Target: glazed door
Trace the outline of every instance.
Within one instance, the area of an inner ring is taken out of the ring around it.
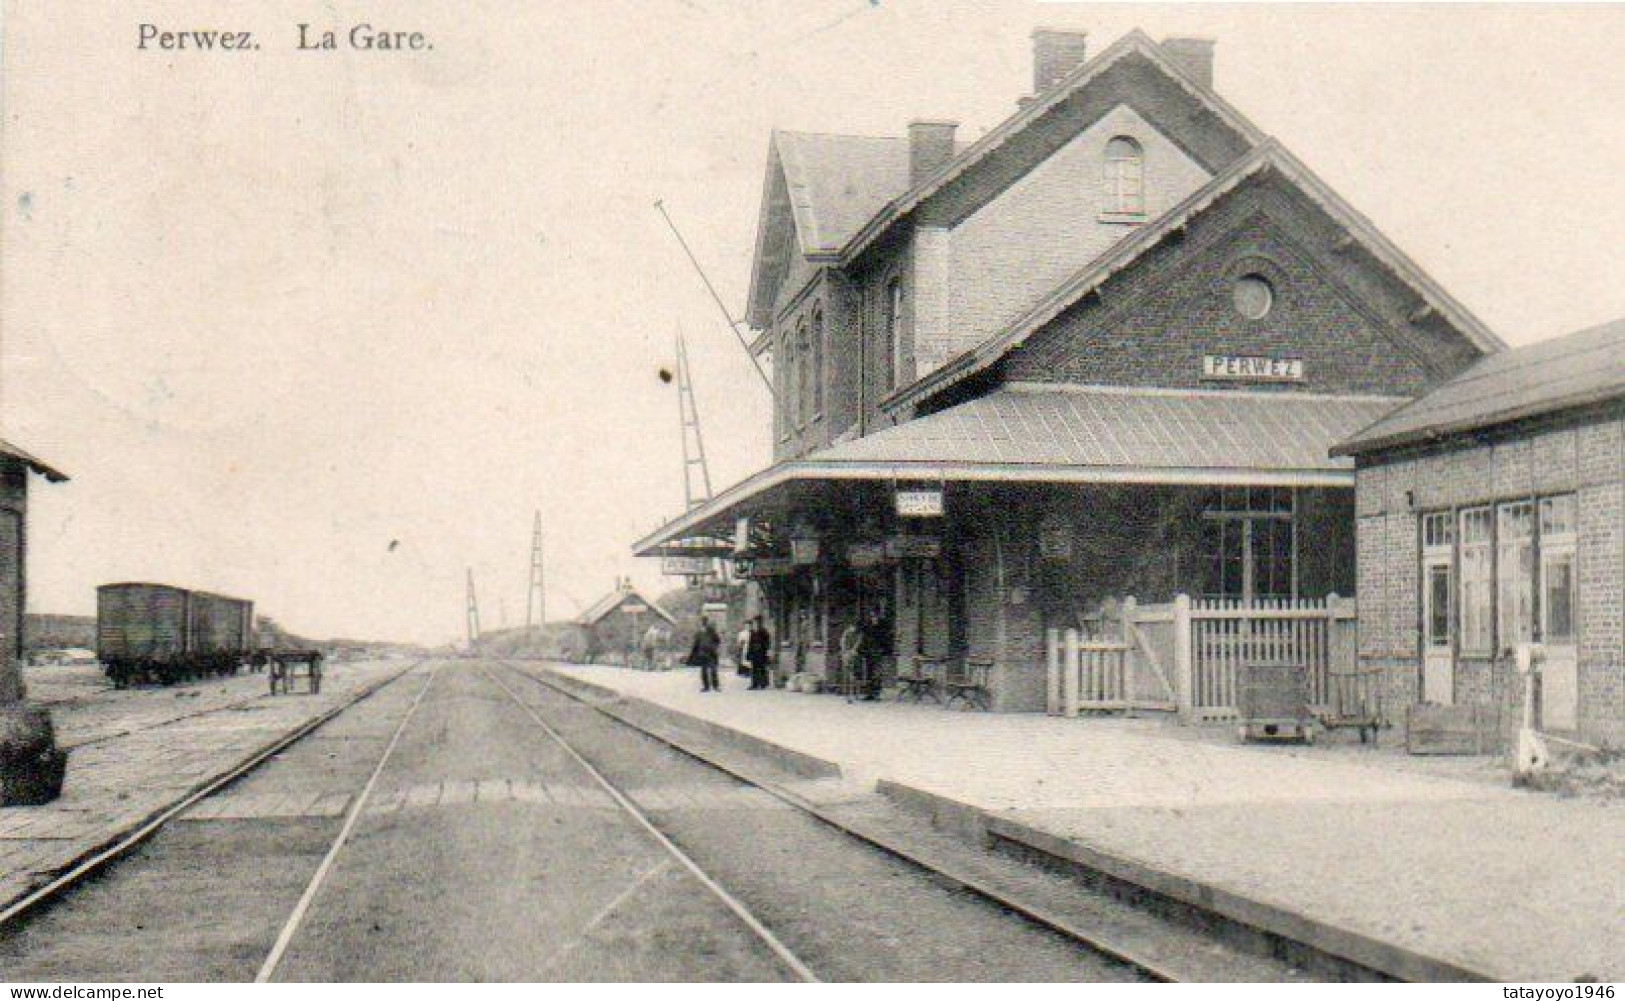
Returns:
[[[1545,651],[1545,661],[1541,669],[1541,729],[1571,731],[1578,728],[1578,692],[1576,600],[1576,541],[1572,495],[1542,499],[1538,590],[1542,641]]]
[[[1453,520],[1448,513],[1425,516],[1423,520],[1424,542],[1421,572],[1422,701],[1447,706],[1454,702],[1454,669],[1455,649],[1453,631],[1453,562],[1452,558]]]

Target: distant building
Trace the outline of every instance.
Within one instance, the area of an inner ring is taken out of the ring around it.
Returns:
[[[1622,320],[1487,358],[1339,445],[1335,451],[1357,459],[1359,646],[1361,661],[1384,672],[1390,702],[1401,709],[1419,702],[1485,706],[1498,712],[1503,734],[1517,726],[1524,692],[1511,654],[1518,643],[1538,641],[1546,650],[1538,724],[1544,729],[1584,740],[1625,746],[1625,324]]]
[[[1130,33],[1090,59],[1082,32],[1035,31],[1033,90],[1003,122],[967,144],[950,121],[916,120],[900,138],[774,131],[769,142],[746,315],[775,378],[774,463],[636,543],[639,555],[701,551],[735,556],[765,591],[783,670],[828,675],[844,624],[863,613],[889,624],[897,671],[985,669],[995,708],[1038,711],[1053,703],[1057,632],[1116,639],[1096,707],[1175,706],[1188,719],[1234,715],[1237,665],[1257,654],[1250,637],[1308,634],[1262,610],[1316,618],[1317,691],[1325,688],[1326,650],[1353,652],[1330,633],[1355,585],[1354,463],[1328,454],[1332,445],[1503,346],[1500,340],[1279,143],[1263,134],[1215,91],[1213,42]],[[1138,633],[1115,613],[1132,599],[1158,617]],[[1198,616],[1179,619],[1183,640],[1169,634],[1181,595]]]
[[[577,618],[576,623],[581,636],[579,648],[588,662],[633,663],[643,636],[652,624],[669,631],[677,626],[676,620],[657,602],[647,597],[628,579],[618,580],[615,588],[592,605]]]

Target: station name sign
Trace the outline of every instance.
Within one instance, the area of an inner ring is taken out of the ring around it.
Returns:
[[[1305,378],[1304,360],[1300,358],[1292,358],[1257,356],[1204,355],[1202,378],[1209,380],[1259,382],[1302,382]]]
[[[673,576],[708,576],[712,570],[712,562],[709,556],[667,555],[661,558],[661,570],[664,575]]]
[[[900,517],[942,517],[944,512],[943,491],[939,489],[898,489],[895,495],[896,514]]]

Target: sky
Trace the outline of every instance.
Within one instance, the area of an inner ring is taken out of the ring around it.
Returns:
[[[98,583],[151,579],[253,598],[259,611],[304,634],[443,642],[463,632],[465,571],[473,569],[485,627],[523,623],[532,514],[545,521],[548,617],[572,616],[627,574],[653,589],[668,584],[629,545],[683,507],[676,390],[656,377],[685,331],[713,481],[720,490],[771,461],[767,393],[652,205],[662,198],[735,315],[742,313],[771,128],[900,135],[911,118],[953,118],[971,139],[1009,115],[1031,84],[1029,32],[1038,25],[1087,29],[1095,52],[1130,30],[1216,39],[1216,89],[1263,130],[1282,141],[1508,342],[1519,345],[1625,315],[1618,233],[1625,232],[1625,9],[1617,6],[1161,6],[827,0],[568,2],[4,3],[0,229],[0,434],[70,473],[69,484],[33,483],[28,609],[89,615]],[[298,25],[422,30],[434,48],[414,53],[296,51]],[[242,54],[138,51],[139,24],[254,31],[262,49]]]

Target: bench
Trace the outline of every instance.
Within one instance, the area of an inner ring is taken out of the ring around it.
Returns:
[[[946,695],[945,706],[952,708],[956,702],[962,702],[967,710],[978,709],[982,711],[992,711],[992,694],[990,683],[993,660],[965,660],[961,669],[946,676],[943,685]]]

